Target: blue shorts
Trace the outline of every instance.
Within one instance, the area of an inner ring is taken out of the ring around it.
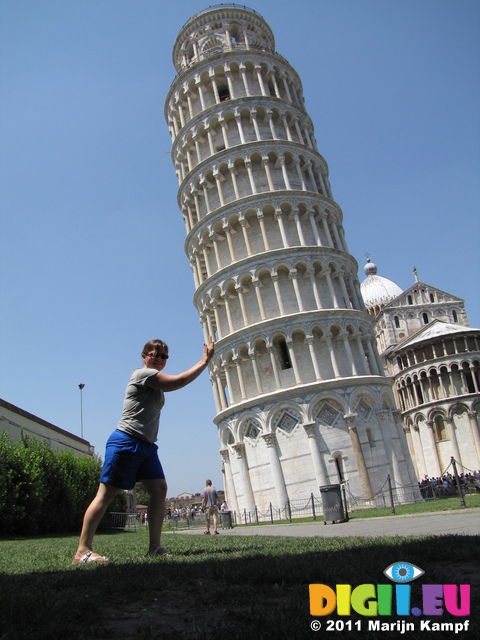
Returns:
[[[157,445],[133,437],[117,429],[112,434],[109,438],[106,445],[105,458],[101,475],[100,482],[122,489],[130,489],[134,487],[137,481],[165,479],[164,472],[157,453],[158,449]]]

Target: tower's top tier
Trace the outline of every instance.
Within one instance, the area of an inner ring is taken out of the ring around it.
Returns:
[[[262,16],[250,8],[233,4],[222,4],[212,6],[196,14],[188,20],[181,30],[176,40],[173,50],[173,63],[178,73],[193,63],[223,51],[231,51],[235,49],[265,49],[275,51],[275,41],[272,31]]]

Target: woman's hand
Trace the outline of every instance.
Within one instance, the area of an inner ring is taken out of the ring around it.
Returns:
[[[214,354],[214,342],[212,336],[209,336],[209,342],[208,347],[205,343],[204,345],[204,349],[203,360],[205,364],[208,364],[211,360]]]

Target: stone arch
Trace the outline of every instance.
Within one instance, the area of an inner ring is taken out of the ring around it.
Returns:
[[[268,336],[261,333],[253,335],[249,341],[249,351],[251,355],[255,357],[256,366],[260,380],[261,390],[262,393],[269,393],[276,390],[274,373],[269,348],[269,341]]]
[[[225,424],[219,427],[219,434],[221,446],[221,449],[227,448],[227,447],[232,445],[236,442],[234,434],[230,425]]]
[[[305,416],[303,412],[303,408],[296,403],[289,401],[284,401],[275,404],[270,410],[267,415],[266,420],[267,431],[278,434],[279,432],[283,435],[289,436],[305,422]]]
[[[448,411],[448,419],[454,420],[455,415],[460,415],[465,413],[469,413],[470,410],[467,403],[459,401],[449,406]]]
[[[264,431],[263,426],[255,412],[249,411],[243,414],[236,427],[238,442],[245,442],[246,437],[251,440],[250,444],[257,442],[259,437]]]
[[[240,24],[233,20],[232,21],[229,26],[229,30],[232,41],[235,44],[245,44],[244,40],[244,32],[243,28]]]
[[[447,440],[451,440],[448,432],[448,428],[446,423],[448,419],[445,411],[441,408],[436,408],[430,412],[429,417],[430,420],[433,424],[433,429],[434,437],[436,442],[441,442]]]
[[[278,329],[270,336],[269,343],[272,347],[277,366],[280,371],[284,371],[292,369],[292,362],[289,350],[287,344],[288,337],[285,330],[281,329]]]
[[[390,412],[395,410],[396,408],[395,400],[393,394],[389,391],[383,391],[381,395],[380,401],[380,405],[382,409],[389,410]]]
[[[350,406],[350,413],[356,413],[361,421],[364,423],[370,423],[374,416],[374,412],[380,408],[379,401],[378,399],[371,390],[363,387],[354,390],[350,398],[349,404]]]
[[[309,421],[314,421],[321,427],[335,427],[345,431],[346,427],[343,416],[349,412],[349,408],[344,398],[334,392],[330,392],[326,391],[317,395],[310,403],[310,408]]]
[[[443,418],[446,419],[448,416],[447,411],[442,407],[434,407],[434,408],[427,412],[427,418],[429,421],[433,421],[435,417],[439,415]]]
[[[294,355],[297,365],[302,383],[315,382],[317,378],[313,362],[307,337],[309,334],[307,326],[302,323],[297,323],[290,327],[288,331],[292,346]]]

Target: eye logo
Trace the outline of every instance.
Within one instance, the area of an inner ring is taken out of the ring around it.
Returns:
[[[418,567],[408,562],[395,562],[384,570],[384,575],[391,580],[397,583],[407,583],[412,581],[424,574],[424,571]]]

